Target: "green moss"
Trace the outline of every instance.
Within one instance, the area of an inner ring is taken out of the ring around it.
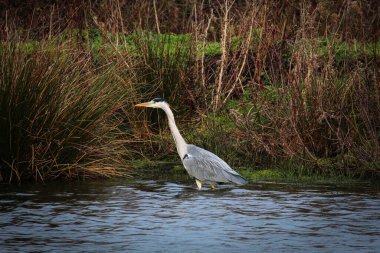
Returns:
[[[247,168],[245,167],[239,167],[235,169],[244,177],[250,180],[267,180],[282,179],[286,178],[286,177],[283,172],[277,169],[262,169],[260,170]]]
[[[295,164],[293,170],[285,167],[280,167],[261,169],[256,169],[244,167],[239,167],[235,169],[244,177],[248,179],[251,184],[260,181],[283,182],[293,183],[316,184],[320,184],[327,185],[325,184],[344,186],[346,185],[349,186],[365,184],[375,184],[378,182],[373,182],[356,178],[353,178],[341,175],[325,175],[316,173],[306,168],[301,168]]]

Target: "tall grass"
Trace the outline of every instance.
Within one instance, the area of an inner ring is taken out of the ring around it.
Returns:
[[[141,31],[132,34],[129,41],[131,49],[130,53],[136,56],[131,62],[135,67],[136,82],[145,84],[139,92],[146,95],[164,97],[169,100],[174,104],[179,104],[180,100],[183,99],[183,95],[189,95],[181,89],[187,85],[186,78],[188,74],[188,69],[191,65],[195,56],[189,35],[159,34]]]
[[[305,166],[312,171],[326,175],[338,173],[351,176],[379,176],[380,140],[379,136],[380,116],[380,91],[378,85],[378,73],[377,48],[375,44],[366,45],[375,53],[369,53],[364,47],[358,50],[348,46],[332,34],[324,39],[315,32],[316,25],[314,16],[310,15],[307,8],[302,8],[301,21],[294,37],[285,40],[281,37],[274,39],[276,32],[264,25],[258,43],[249,47],[249,58],[253,65],[253,70],[244,73],[246,80],[242,84],[243,94],[235,90],[234,107],[223,107],[230,110],[228,115],[236,122],[235,129],[229,128],[233,145],[236,149],[245,153],[245,159],[261,164],[274,164],[292,160],[295,169]],[[231,80],[238,72],[232,72]],[[249,94],[248,100],[244,93]],[[244,46],[238,50],[243,51]]]
[[[36,179],[60,176],[71,177],[88,174],[95,175],[101,161],[114,174],[126,166],[121,157],[140,158],[141,154],[152,155],[158,159],[166,159],[176,152],[170,134],[165,128],[166,118],[157,111],[134,111],[124,105],[157,97],[165,97],[176,111],[176,118],[187,140],[216,152],[233,165],[267,167],[285,165],[299,171],[306,170],[327,175],[335,174],[376,177],[380,176],[380,138],[379,43],[377,27],[379,23],[375,1],[317,1],[309,2],[293,0],[280,2],[254,1],[189,1],[185,3],[174,1],[110,1],[100,4],[88,5],[84,0],[76,7],[59,13],[55,5],[49,16],[57,22],[52,22],[47,35],[37,33],[36,38],[54,38],[54,33],[63,41],[68,40],[70,47],[57,53],[54,45],[46,52],[32,46],[22,49],[9,46],[2,48],[2,120],[1,127],[5,148],[1,151],[3,178],[14,180],[31,175]],[[19,18],[10,14],[7,22],[17,28]],[[12,39],[6,33],[1,38]]]
[[[44,51],[43,47],[36,48],[29,52],[21,49],[17,43],[7,43],[2,46],[0,53],[1,64],[0,77],[0,163],[2,180],[10,182],[32,179],[39,181],[57,178],[79,178],[89,176],[105,176],[120,175],[126,172],[127,165],[124,159],[126,152],[123,144],[125,136],[118,127],[121,121],[117,114],[125,105],[129,91],[117,73],[118,65],[107,65],[95,68],[89,58],[69,49],[62,50]]]

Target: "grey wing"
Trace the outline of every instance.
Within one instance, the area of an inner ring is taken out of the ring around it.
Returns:
[[[237,184],[245,184],[246,180],[235,171],[225,162],[220,158],[214,154],[206,150],[196,146],[192,145],[187,145],[187,153],[183,159],[184,166],[190,175],[194,177],[203,182],[231,182]]]

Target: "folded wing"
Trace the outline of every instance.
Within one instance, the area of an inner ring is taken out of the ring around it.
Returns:
[[[190,175],[203,182],[222,182],[227,183],[229,182],[241,185],[246,183],[247,181],[235,171],[225,162],[220,158],[214,154],[206,150],[196,146],[192,145],[187,145],[187,153],[183,159],[183,163],[185,168]]]

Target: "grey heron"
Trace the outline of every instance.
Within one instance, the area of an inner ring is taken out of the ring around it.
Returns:
[[[216,155],[209,151],[191,144],[187,144],[177,128],[173,114],[168,103],[163,98],[156,98],[151,101],[134,105],[138,107],[149,107],[162,109],[166,113],[168,120],[170,130],[175,142],[178,153],[185,168],[189,175],[195,179],[198,189],[201,190],[202,184],[206,183],[211,185],[213,189],[217,183],[233,183],[239,185],[245,184],[247,181],[233,169],[224,161]]]

